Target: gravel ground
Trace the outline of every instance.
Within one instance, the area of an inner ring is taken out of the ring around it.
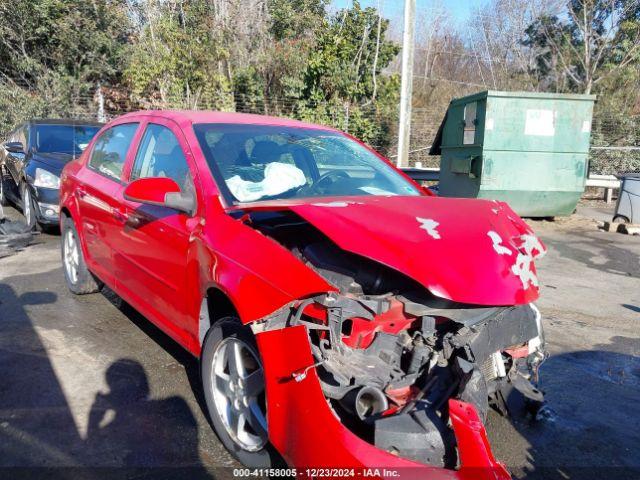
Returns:
[[[65,288],[59,256],[59,237],[44,233],[26,250],[0,260],[0,466],[13,477],[34,475],[34,471],[6,467],[57,467],[53,470],[37,470],[54,476],[95,478],[96,470],[81,471],[80,467],[100,467],[105,475],[122,472],[109,467],[142,465],[155,468],[128,472],[127,477],[170,477],[211,478],[228,477],[235,463],[214,436],[204,415],[196,361],[130,308],[119,309],[115,299],[103,294],[74,297]],[[569,219],[531,223],[550,250],[539,266],[542,295],[538,305],[542,312],[551,356],[541,370],[542,385],[547,394],[549,416],[538,422],[489,415],[488,430],[496,457],[505,462],[515,478],[557,478],[561,479],[640,478],[640,238],[598,231],[593,221],[577,214]]]

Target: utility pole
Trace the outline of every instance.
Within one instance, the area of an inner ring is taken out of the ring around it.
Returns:
[[[96,98],[98,106],[97,118],[99,122],[106,122],[106,118],[104,106],[104,95],[102,91],[101,84],[102,83],[98,82],[96,88]]]
[[[397,163],[397,167],[408,166],[408,157],[410,141],[411,109],[412,86],[413,74],[414,44],[415,14],[416,3],[415,0],[405,0],[404,15],[404,25],[402,55],[401,90],[399,130]]]

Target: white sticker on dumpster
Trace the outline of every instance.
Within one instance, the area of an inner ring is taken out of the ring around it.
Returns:
[[[555,116],[553,110],[533,109],[526,110],[525,135],[540,136],[555,136]]]

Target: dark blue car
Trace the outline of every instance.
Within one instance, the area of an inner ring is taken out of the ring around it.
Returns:
[[[79,155],[102,126],[100,123],[77,120],[44,119],[25,122],[10,133],[0,149],[0,204],[7,205],[10,201],[21,208],[29,227],[57,225],[59,213],[59,194],[60,176],[62,169],[67,162]]]

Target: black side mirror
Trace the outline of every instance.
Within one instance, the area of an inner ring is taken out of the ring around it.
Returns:
[[[3,145],[6,150],[11,153],[25,153],[23,144],[20,142],[5,142]]]

